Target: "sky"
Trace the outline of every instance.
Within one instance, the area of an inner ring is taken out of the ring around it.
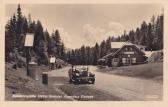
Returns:
[[[30,12],[32,19],[41,21],[44,28],[42,29],[46,29],[49,31],[50,35],[54,30],[58,29],[60,33],[61,38],[67,48],[73,48],[71,49],[79,48],[83,45],[88,46],[94,46],[96,42],[100,43],[103,40],[111,36],[117,37],[119,35],[124,34],[123,33],[125,29],[127,33],[128,32],[133,29],[135,30],[136,28],[140,26],[143,20],[147,21],[145,22],[150,22],[152,16],[154,15],[158,15],[162,13],[163,13],[163,6],[159,4],[21,4],[22,14],[27,17]],[[10,19],[11,16],[15,13],[16,13],[17,8],[17,4],[7,4],[5,8],[5,14],[6,20]]]

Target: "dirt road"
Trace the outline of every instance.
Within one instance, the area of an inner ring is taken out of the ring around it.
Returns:
[[[161,83],[148,79],[135,78],[131,77],[121,76],[109,74],[98,72],[97,71],[98,68],[93,66],[89,66],[89,71],[94,72],[96,76],[96,81],[94,85],[89,85],[85,84],[81,85],[77,85],[69,84],[68,81],[68,74],[67,72],[70,67],[62,68],[64,69],[54,70],[50,72],[49,73],[49,77],[57,80],[51,84],[54,86],[61,86],[63,85],[68,87],[62,89],[66,89],[66,93],[71,93],[74,89],[75,91],[78,87],[79,88],[78,93],[85,87],[87,87],[88,88],[84,90],[86,91],[90,91],[91,90],[94,92],[93,90],[99,91],[99,95],[101,91],[102,92],[108,95],[111,95],[116,97],[118,99],[110,99],[113,100],[119,100],[138,101],[153,101],[162,100],[163,87]],[[70,90],[71,92],[69,92],[69,90],[67,88],[71,88]],[[62,78],[62,79],[60,78],[61,76]],[[101,97],[101,95],[98,96]],[[110,100],[109,98],[108,100]]]

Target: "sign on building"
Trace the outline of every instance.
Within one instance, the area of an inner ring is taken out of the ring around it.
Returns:
[[[50,63],[55,63],[56,59],[55,57],[51,57],[50,59]]]
[[[129,52],[124,52],[124,54],[133,54],[135,53],[131,51]]]
[[[29,33],[27,34],[26,35],[25,42],[24,46],[27,47],[32,47],[33,45],[34,39],[34,35]]]

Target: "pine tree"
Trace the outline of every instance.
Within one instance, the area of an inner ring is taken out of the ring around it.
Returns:
[[[44,35],[46,47],[45,52],[46,50],[49,57],[51,54],[51,39],[49,34],[47,30],[47,28],[44,32]]]
[[[134,30],[132,30],[130,31],[128,37],[129,35],[129,41],[132,43],[134,43],[135,39],[135,35]]]
[[[36,26],[35,25],[36,29],[35,27],[34,40],[34,45],[33,45],[36,52],[39,53],[39,51],[38,47],[40,43],[40,41],[44,41],[45,39],[44,40],[43,28],[40,21],[38,19]]]
[[[28,25],[29,27],[32,22],[31,14],[29,12],[28,17]]]
[[[154,37],[153,44],[155,48],[155,50],[163,49],[163,15],[159,16],[158,15],[156,22],[156,28]]]
[[[100,54],[99,47],[98,43],[96,43],[96,44],[93,51],[93,65],[97,65],[97,61],[100,57],[99,52]]]
[[[21,45],[20,41],[22,37],[21,36],[23,35],[21,35],[23,31],[23,18],[20,5],[19,3],[17,10],[17,27],[16,31],[17,37],[17,43],[16,41],[18,49]]]
[[[152,49],[153,51],[153,44],[152,46],[153,39],[152,28],[152,24],[150,23],[149,22],[148,27],[147,31],[148,29],[147,33],[146,44],[147,42],[146,46],[147,44],[147,49],[150,50]]]
[[[145,21],[144,20],[141,26],[140,34],[141,36],[140,41],[140,45],[142,45],[146,46],[147,42],[146,43],[147,33],[147,25]]]
[[[89,65],[91,64],[91,49],[88,45],[88,47],[86,47],[86,64]]]
[[[72,50],[70,56],[70,62],[72,65],[76,65],[75,60],[75,52],[76,51]]]
[[[120,42],[121,41],[121,37],[119,35],[115,40],[116,42]]]
[[[53,51],[54,55],[58,57],[61,57],[61,41],[60,34],[58,30],[57,30],[53,32],[52,35],[52,42],[54,46],[52,47],[54,48]]]
[[[135,36],[134,43],[139,45],[140,44],[140,40],[139,42],[141,36],[140,35],[140,30],[141,29],[137,28],[135,34]]]
[[[47,48],[46,44],[44,34],[42,25],[40,21],[38,19],[36,26],[34,36],[34,43],[33,47],[34,45],[34,50],[37,56],[38,56],[37,60],[38,58],[38,63],[41,64],[46,64],[48,59],[47,60],[46,46]]]
[[[28,31],[28,25],[27,18],[25,16],[23,19],[23,29],[22,27],[23,30],[23,34],[26,34]]]
[[[60,51],[61,57],[64,61],[65,59],[65,47],[63,41],[61,44],[61,49]]]
[[[156,28],[156,20],[154,14],[151,19],[152,31],[152,36],[154,37],[155,36]]]
[[[28,32],[29,33],[34,33],[35,32],[36,24],[34,20],[33,22],[29,23]]]
[[[106,41],[106,55],[110,53],[111,51],[111,37],[109,37]]]
[[[16,47],[16,39],[17,41],[16,34],[16,18],[14,14],[13,17],[14,18],[11,18],[5,27],[5,51],[8,56],[8,53],[13,52],[14,52],[14,50]]]
[[[86,53],[85,50],[85,46],[83,45],[80,50],[81,50],[81,64],[85,65],[86,63],[86,55],[85,57]]]
[[[161,14],[160,19],[160,25],[159,36],[160,34],[159,39],[159,43],[160,43],[159,45],[159,49],[163,49],[163,34],[164,30],[163,32],[164,27],[163,29],[164,24],[163,26],[164,22],[163,24],[164,18],[163,14]]]
[[[106,44],[105,40],[103,40],[100,45],[100,57],[102,57],[106,55]]]

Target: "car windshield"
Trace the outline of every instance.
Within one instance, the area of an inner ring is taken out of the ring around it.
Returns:
[[[87,71],[87,67],[75,67],[76,70],[81,71]]]

